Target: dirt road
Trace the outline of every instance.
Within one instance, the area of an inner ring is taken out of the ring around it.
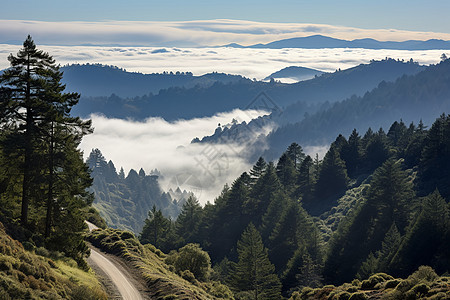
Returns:
[[[117,288],[122,298],[126,300],[139,300],[144,299],[141,295],[137,288],[133,285],[122,271],[117,268],[113,261],[110,260],[104,255],[100,252],[91,248],[91,253],[90,257],[91,261],[99,267],[111,280]],[[93,230],[98,228],[93,223],[85,222],[88,224],[89,230]]]

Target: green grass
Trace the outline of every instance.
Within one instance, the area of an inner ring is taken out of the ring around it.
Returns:
[[[92,272],[86,272],[78,268],[76,262],[71,259],[60,256],[55,260],[49,257],[36,254],[36,253],[25,250],[21,243],[13,239],[6,234],[2,224],[0,222],[0,299],[84,299],[88,300],[92,299],[106,299],[106,295]],[[42,248],[38,248],[37,252],[51,256],[50,253]]]
[[[234,299],[232,293],[225,285],[212,281],[202,282],[188,276],[185,279],[173,272],[173,266],[169,266],[165,262],[166,255],[152,245],[141,245],[132,233],[115,229],[109,228],[105,230],[96,230],[90,233],[87,238],[92,244],[107,252],[121,257],[131,263],[134,268],[137,269],[146,282],[152,299],[197,299],[201,300],[205,299]]]
[[[450,299],[450,277],[446,276],[438,276],[431,267],[426,266],[422,266],[406,279],[394,278],[386,273],[377,273],[362,281],[355,280],[351,283],[346,283],[337,287],[330,285],[319,288],[313,289],[306,287],[299,291],[292,294],[291,300],[322,299],[338,300],[373,299],[409,300],[420,299]]]

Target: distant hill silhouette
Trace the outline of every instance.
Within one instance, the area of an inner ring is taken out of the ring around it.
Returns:
[[[410,40],[401,42],[389,41],[379,41],[367,38],[365,39],[346,40],[338,39],[320,35],[314,35],[312,36],[295,38],[285,39],[264,44],[257,44],[246,47],[235,43],[226,45],[226,47],[253,48],[269,48],[273,49],[292,48],[318,49],[325,48],[355,48],[376,49],[411,50],[422,50],[445,49],[450,49],[450,41],[448,41],[437,39],[432,39],[424,41],[418,40]]]
[[[301,102],[313,107],[325,102],[334,102],[347,98],[354,94],[361,95],[374,88],[381,81],[392,81],[404,74],[415,74],[424,68],[413,62],[403,62],[389,59],[360,65],[346,70],[323,74],[313,79],[293,84],[272,83],[260,82],[242,78],[225,83],[221,81],[217,81],[207,87],[199,85],[191,88],[181,87],[172,87],[160,90],[158,94],[151,94],[139,97],[120,97],[114,94],[110,96],[107,94],[102,97],[83,97],[72,111],[75,115],[86,116],[92,113],[101,113],[108,117],[129,118],[140,120],[150,117],[162,117],[167,120],[186,119],[197,117],[211,116],[219,112],[229,111],[236,109],[260,108],[264,105],[258,101],[257,96],[263,92],[277,106],[282,108],[297,102]],[[216,76],[228,76],[219,74],[212,74]],[[110,87],[115,88],[113,80]],[[297,120],[297,116],[292,116]]]
[[[189,88],[198,85],[205,87],[209,86],[216,82],[221,82],[225,83],[239,81],[244,77],[237,75],[231,75],[220,73],[211,73],[200,76],[194,76],[191,72],[186,72],[145,74],[133,72],[127,72],[126,70],[113,66],[108,66],[97,64],[88,64],[80,65],[76,64],[67,66],[61,68],[64,73],[63,81],[66,85],[67,91],[79,92],[83,96],[89,97],[102,96],[108,96],[112,94],[122,97],[131,97],[140,96],[151,93],[158,93],[160,90],[175,86],[181,86]],[[156,51],[164,51],[160,49]]]
[[[324,72],[317,70],[304,67],[294,66],[290,66],[273,73],[265,78],[263,79],[266,80],[270,80],[273,78],[274,80],[283,79],[290,79],[294,81],[302,81],[314,78],[315,76],[319,76],[323,74]]]
[[[302,102],[295,103],[286,107],[281,114],[276,113],[253,120],[248,123],[235,124],[225,130],[217,130],[213,135],[193,140],[193,142],[201,142],[220,143],[229,137],[233,140],[249,140],[254,127],[272,123],[276,129],[266,137],[260,137],[260,141],[254,141],[255,148],[247,152],[253,161],[261,155],[261,144],[268,148],[264,154],[266,159],[271,160],[277,158],[293,141],[303,146],[312,145],[320,146],[329,144],[340,133],[348,136],[355,127],[363,133],[370,127],[376,132],[381,126],[386,129],[393,121],[402,119],[406,123],[423,119],[424,124],[430,124],[442,113],[450,112],[450,59],[436,65],[432,65],[415,74],[404,75],[392,82],[382,81],[371,91],[359,96],[354,95],[333,103],[326,103],[313,109],[306,103]]]
[[[329,143],[340,133],[348,136],[355,127],[363,133],[370,127],[376,132],[380,127],[387,128],[395,120],[403,119],[406,124],[413,121],[422,120],[427,125],[431,124],[439,115],[450,111],[450,59],[432,66],[417,74],[409,76],[405,75],[399,78],[394,82],[381,82],[375,89],[361,97],[353,96],[343,101],[334,103],[331,107],[307,116],[299,122],[282,126],[268,136],[267,141],[269,149],[266,153],[267,158],[277,157],[291,142],[296,142],[302,145],[323,145]]]

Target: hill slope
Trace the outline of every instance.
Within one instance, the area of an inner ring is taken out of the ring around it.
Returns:
[[[263,104],[256,99],[263,93],[271,98],[270,102],[281,108],[297,102],[306,103],[313,106],[327,101],[334,102],[347,98],[354,94],[361,95],[375,87],[381,81],[392,81],[404,74],[414,74],[425,68],[414,63],[407,63],[389,59],[360,65],[346,70],[333,73],[327,73],[313,79],[293,84],[254,82],[247,79],[241,79],[236,82],[223,83],[218,81],[208,87],[197,86],[192,88],[178,87],[173,87],[161,90],[158,94],[125,99],[117,96],[88,98],[82,97],[78,105],[74,106],[73,113],[82,116],[87,116],[92,113],[101,113],[108,117],[142,119],[159,116],[169,120],[210,116],[219,112],[230,111],[236,108],[260,108]]]

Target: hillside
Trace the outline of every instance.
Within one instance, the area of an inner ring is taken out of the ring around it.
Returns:
[[[245,109],[264,106],[258,99],[262,92],[271,98],[270,102],[283,109],[291,104],[299,102],[307,104],[313,109],[319,103],[340,101],[353,95],[362,95],[375,87],[382,81],[392,81],[405,74],[414,74],[421,71],[424,67],[412,62],[403,62],[390,59],[380,61],[375,61],[369,64],[363,64],[346,70],[327,73],[313,79],[293,84],[255,82],[248,79],[241,79],[235,82],[225,83],[218,81],[208,87],[197,86],[192,88],[176,87],[161,90],[158,94],[131,98],[123,98],[108,94],[103,97],[82,97],[78,105],[74,107],[73,113],[85,117],[93,113],[101,113],[107,117],[124,118],[130,118],[140,120],[150,117],[161,117],[167,120],[211,116],[219,112],[231,111],[236,108]],[[269,105],[269,110],[274,105]]]
[[[186,201],[179,218],[170,225],[164,225],[166,231],[157,237],[166,250],[180,248],[179,239],[186,243],[197,243],[209,253],[213,262],[223,277],[222,282],[227,283],[238,298],[245,299],[244,294],[254,292],[254,288],[241,284],[249,273],[237,266],[258,261],[267,279],[274,275],[278,278],[282,295],[289,296],[303,287],[322,288],[306,293],[312,296],[331,291],[330,284],[339,285],[357,278],[363,282],[367,279],[373,283],[376,279],[369,277],[382,271],[396,277],[406,278],[422,265],[429,265],[438,274],[445,274],[450,268],[447,247],[450,238],[449,189],[447,182],[450,178],[449,153],[450,115],[440,115],[428,130],[421,122],[407,124],[400,120],[376,132],[370,129],[361,135],[355,130],[347,137],[339,134],[322,160],[305,155],[300,145],[292,143],[274,163],[260,158],[249,171],[241,174],[230,186],[226,185],[213,204],[208,204],[203,208],[194,201]],[[146,221],[151,228],[164,222],[155,213]],[[401,285],[400,294],[408,292],[416,284],[408,281]],[[367,283],[357,283],[352,294],[368,287]],[[247,251],[262,251],[260,260],[248,255]],[[276,293],[277,282],[273,282],[273,290],[266,285],[264,292]],[[429,288],[430,295],[441,292]],[[438,286],[432,279],[427,284]],[[144,230],[142,237],[152,232]],[[344,290],[336,288],[336,293]]]
[[[75,64],[62,67],[61,69],[64,73],[62,82],[66,85],[67,91],[78,92],[84,97],[110,96],[112,94],[126,98],[140,96],[148,94],[156,94],[162,89],[166,89],[170,87],[181,87],[190,88],[197,86],[207,87],[216,82],[226,83],[239,81],[244,78],[242,76],[217,73],[211,73],[199,76],[195,76],[191,73],[187,72],[169,72],[150,74],[145,74],[134,72],[128,72],[117,67],[97,64],[87,64],[81,65]]]
[[[106,160],[98,149],[93,149],[88,159],[87,163],[92,171],[91,175],[94,180],[91,190],[94,194],[95,198],[93,205],[99,212],[109,226],[120,229],[127,230],[137,233],[141,231],[148,213],[154,205],[163,211],[164,215],[175,219],[179,214],[182,205],[189,195],[187,192],[175,191],[169,191],[166,193],[162,191],[158,181],[158,175],[146,175],[142,169],[138,172],[131,170],[126,177],[123,171],[117,172],[115,167],[112,161],[107,162]]]
[[[76,262],[69,258],[65,257],[59,252],[51,252],[42,247],[38,248],[31,247],[26,250],[20,242],[12,238],[6,232],[2,223],[0,223],[0,298],[5,300],[12,299],[83,299],[90,300],[107,299],[106,295],[92,271],[84,271],[78,268]]]
[[[150,244],[143,245],[129,232],[111,229],[105,230],[95,230],[88,236],[88,240],[94,245],[107,252],[118,256],[125,260],[147,283],[148,289],[148,295],[153,299],[181,299],[190,300],[194,299],[198,300],[207,299],[234,299],[230,290],[225,286],[216,281],[213,281],[197,278],[193,275],[194,269],[184,268],[177,274],[177,267],[170,263],[170,258],[175,254],[167,255],[163,253]],[[193,264],[199,263],[196,259],[192,252],[189,258]],[[205,266],[210,269],[209,262]]]
[[[324,72],[317,70],[303,67],[295,66],[291,66],[282,69],[267,76],[264,80],[267,81],[271,80],[272,78],[275,80],[280,80],[283,82],[290,83],[292,82],[286,82],[286,80],[291,80],[289,81],[295,82],[307,80],[314,78],[316,76],[321,76]]]
[[[268,153],[268,158],[278,154],[293,141],[305,145],[321,145],[329,143],[333,137],[341,133],[347,135],[355,128],[366,131],[369,127],[376,130],[380,127],[387,127],[394,120],[402,119],[408,123],[412,121],[421,120],[426,124],[431,124],[436,116],[444,112],[450,111],[450,59],[430,67],[415,75],[403,76],[394,82],[381,82],[375,89],[361,97],[353,96],[343,101],[335,103],[328,108],[307,116],[305,119],[293,124],[282,126],[270,134],[267,139],[271,154]],[[296,108],[290,108],[286,111],[291,111]]]

